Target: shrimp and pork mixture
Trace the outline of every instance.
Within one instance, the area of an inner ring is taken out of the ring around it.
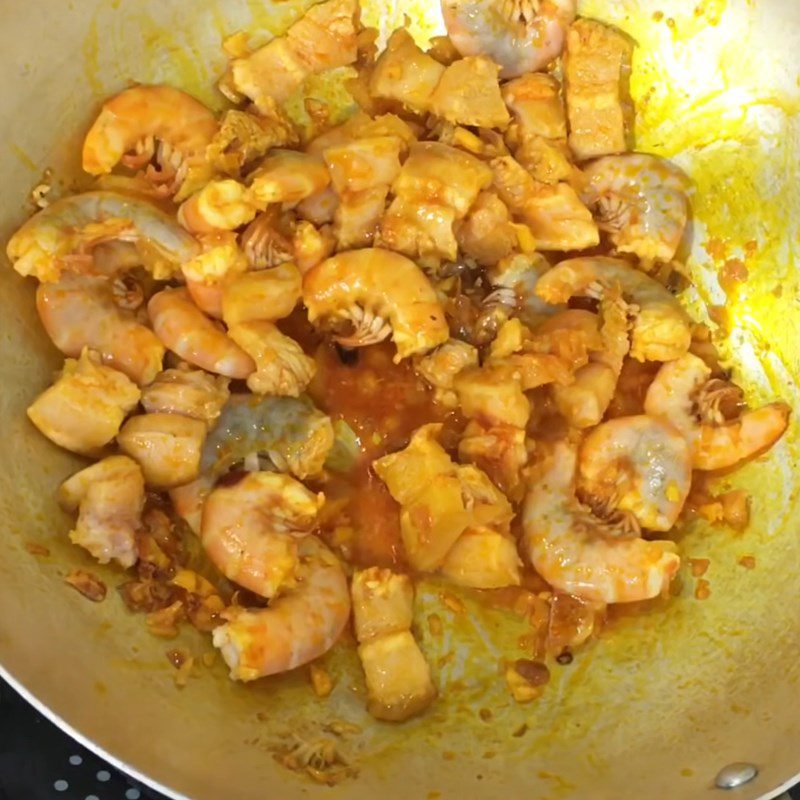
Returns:
[[[315,688],[326,693],[326,675],[312,663],[336,645],[358,647],[372,716],[398,722],[425,710],[447,686],[437,686],[414,630],[415,579],[431,575],[532,616],[531,658],[506,664],[509,689],[520,702],[538,697],[546,658],[564,660],[597,629],[608,606],[667,597],[682,560],[673,533],[691,516],[740,528],[748,524],[745,493],[710,494],[708,473],[733,468],[771,448],[786,430],[790,409],[780,401],[752,410],[720,364],[707,327],[693,322],[674,295],[685,275],[678,259],[689,215],[690,182],[678,168],[656,156],[631,151],[632,107],[627,91],[633,45],[620,31],[576,15],[575,0],[512,3],[501,0],[442,0],[447,33],[423,51],[405,29],[396,30],[379,52],[377,31],[361,26],[357,0],[326,0],[261,49],[249,50],[244,33],[225,40],[230,66],[218,84],[229,106],[220,116],[176,87],[138,84],[105,101],[83,142],[84,191],[46,203],[12,236],[7,252],[17,272],[37,279],[36,306],[45,331],[66,359],[59,377],[29,405],[29,420],[56,445],[96,461],[62,483],[58,501],[77,516],[69,538],[102,563],[116,562],[125,573],[121,596],[157,635],[173,636],[185,620],[211,635],[234,680],[250,681],[310,664]],[[354,110],[337,121],[323,100],[307,97],[302,115],[289,103],[312,74],[344,67]]]

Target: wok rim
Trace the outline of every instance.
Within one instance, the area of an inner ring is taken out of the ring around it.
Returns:
[[[193,800],[187,795],[181,794],[148,776],[116,757],[102,746],[79,731],[43,702],[38,699],[24,684],[7,670],[4,665],[0,662],[0,677],[28,703],[61,731],[69,736],[79,744],[105,761],[123,774],[130,777],[173,800]]]

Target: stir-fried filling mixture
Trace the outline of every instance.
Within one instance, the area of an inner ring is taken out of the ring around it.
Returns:
[[[545,689],[548,657],[567,663],[610,606],[667,597],[682,560],[672,533],[691,515],[743,529],[749,520],[744,492],[714,496],[702,475],[735,467],[770,449],[786,430],[790,409],[781,402],[750,409],[719,363],[707,328],[693,323],[671,290],[684,279],[678,256],[688,220],[690,181],[659,156],[631,152],[632,109],[627,91],[633,43],[618,30],[575,16],[575,2],[510,3],[499,0],[442,0],[447,32],[425,51],[401,28],[378,53],[376,31],[360,26],[357,0],[326,0],[262,48],[250,52],[244,33],[226,41],[230,66],[218,85],[232,105],[219,117],[178,88],[136,85],[107,100],[83,141],[83,168],[95,181],[88,191],[56,199],[39,191],[39,211],[13,235],[7,250],[17,272],[37,279],[36,310],[49,337],[66,358],[61,375],[29,405],[30,422],[61,448],[98,460],[62,483],[58,501],[77,517],[69,538],[101,562],[115,561],[125,573],[122,596],[156,634],[173,637],[184,620],[209,633],[235,680],[250,681],[312,664],[313,686],[322,697],[331,691],[328,674],[313,662],[337,644],[350,624],[362,665],[371,715],[395,722],[425,711],[448,686],[436,686],[414,626],[415,580],[432,575],[531,618],[530,658],[507,663],[505,675],[514,698],[532,701]],[[351,66],[346,85],[359,109],[337,126],[323,101],[307,100],[303,120],[289,110],[308,75]],[[335,751],[298,746],[286,757],[314,771],[345,768]],[[93,600],[103,600],[106,586],[79,570],[68,582]]]

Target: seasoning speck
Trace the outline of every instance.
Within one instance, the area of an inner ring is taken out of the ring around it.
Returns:
[[[695,598],[699,600],[704,600],[709,598],[711,594],[710,585],[708,581],[704,579],[699,579],[695,591]]]
[[[547,666],[543,663],[525,659],[520,659],[515,662],[515,670],[521,676],[532,686],[536,687],[546,685],[550,679],[550,674]]]
[[[702,559],[689,559],[692,577],[698,578],[705,575],[710,565],[709,559],[700,558]]]
[[[573,662],[574,658],[572,653],[568,649],[564,649],[556,658],[556,661],[561,665],[569,665]]]
[[[446,607],[455,613],[460,614],[465,611],[465,607],[462,601],[457,597],[447,592],[443,592],[440,596],[443,603]]]
[[[93,602],[100,602],[105,599],[107,592],[107,587],[101,580],[91,573],[83,570],[72,570],[65,578],[65,582],[74,588],[85,597]]]

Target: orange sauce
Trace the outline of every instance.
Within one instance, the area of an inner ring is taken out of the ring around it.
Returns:
[[[439,422],[445,425],[440,439],[443,446],[451,448],[457,443],[461,425],[455,414],[433,402],[433,393],[417,375],[409,362],[393,364],[394,345],[386,344],[344,352],[325,342],[316,349],[317,374],[308,391],[317,406],[333,419],[346,421],[359,440],[359,455],[353,468],[346,474],[334,474],[324,487],[329,502],[340,502],[343,506],[332,523],[352,527],[352,538],[347,547],[349,559],[358,566],[376,565],[402,569],[406,567],[400,531],[399,506],[371,469],[373,460],[405,448],[415,430],[426,423]]]

